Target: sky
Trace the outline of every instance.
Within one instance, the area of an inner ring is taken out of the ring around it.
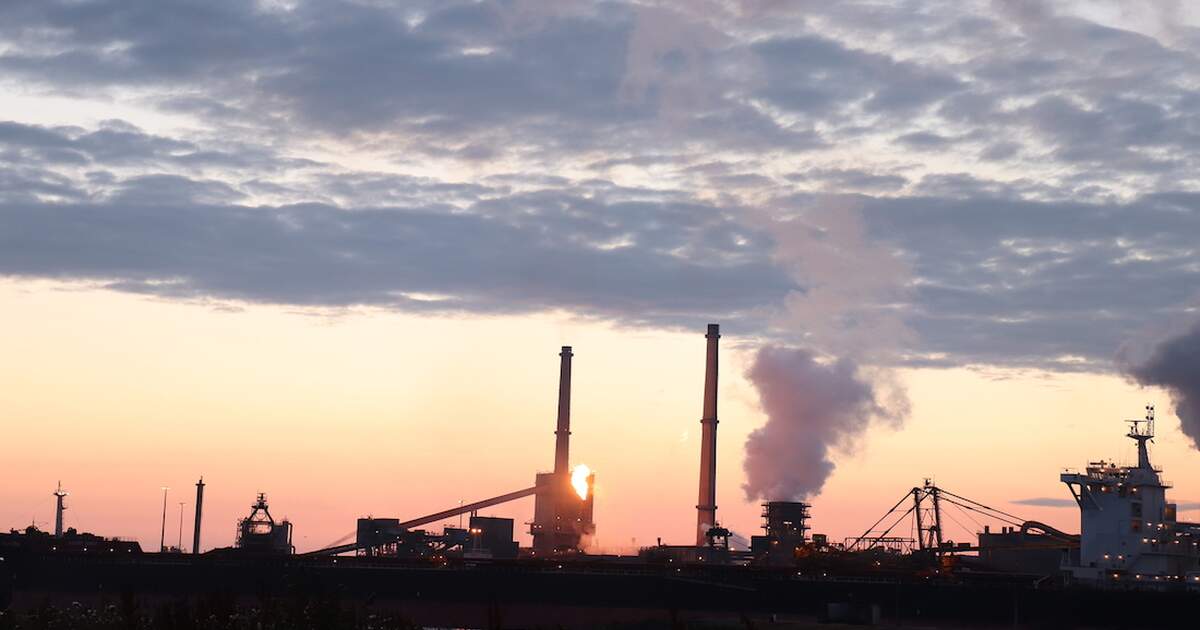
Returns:
[[[1078,517],[1057,474],[1099,458],[1132,459],[1123,421],[1157,404],[1159,423],[1154,453],[1187,517],[1200,496],[1185,480],[1200,475],[1200,169],[1200,11],[1184,2],[694,0],[687,2],[267,0],[13,0],[0,6],[0,388],[5,449],[0,461],[0,527],[52,526],[55,483],[69,490],[67,525],[158,546],[163,485],[169,487],[169,523],[190,512],[196,478],[207,481],[203,547],[227,546],[258,491],[267,493],[274,514],[293,519],[302,551],[342,538],[361,515],[412,517],[523,488],[551,465],[559,346],[575,347],[572,459],[597,471],[597,551],[693,539],[705,323],[723,327],[717,518],[744,537],[757,532],[760,500],[809,500],[815,529],[836,539],[856,535],[923,478],[989,505],[1075,531]],[[489,512],[528,521],[533,504],[527,499]]]

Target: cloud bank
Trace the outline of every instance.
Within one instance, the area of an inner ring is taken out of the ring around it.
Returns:
[[[776,3],[766,2],[409,2],[400,7],[346,0],[234,1],[15,0],[0,7],[0,104],[11,119],[0,123],[0,276],[76,280],[169,297],[341,307],[360,304],[407,310],[477,313],[559,310],[653,326],[691,327],[719,317],[729,330],[870,365],[1009,365],[1061,370],[1112,370],[1112,356],[1131,330],[1185,314],[1200,283],[1194,234],[1200,233],[1200,125],[1197,17],[1190,8],[1122,7],[1123,23],[1107,21],[1108,11],[1047,2]],[[886,356],[862,357],[863,337],[893,336]],[[791,243],[827,244],[838,246],[806,253]]]

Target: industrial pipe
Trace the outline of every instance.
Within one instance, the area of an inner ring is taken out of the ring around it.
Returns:
[[[536,494],[537,487],[532,487],[526,489],[467,504],[418,518],[398,523],[397,528],[409,529],[441,520],[447,518],[479,510]]]

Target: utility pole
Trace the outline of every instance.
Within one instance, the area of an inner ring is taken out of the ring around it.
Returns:
[[[938,553],[940,554],[943,542],[940,505],[939,497],[940,489],[935,485],[931,485],[929,491],[932,496],[934,516],[936,531],[936,541]]]
[[[162,510],[162,517],[160,537],[160,553],[165,551],[165,523],[166,515],[167,493],[170,488],[165,486],[161,488],[163,493]]]
[[[924,539],[924,532],[922,523],[921,506],[922,492],[920,488],[914,487],[911,492],[913,498],[914,506],[913,512],[915,517],[916,529],[917,536],[918,550],[924,550],[925,546]]]

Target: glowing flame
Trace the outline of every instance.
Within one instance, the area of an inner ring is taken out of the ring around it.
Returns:
[[[587,500],[589,486],[588,479],[592,472],[588,465],[580,464],[573,469],[571,477],[571,484],[581,499]]]

